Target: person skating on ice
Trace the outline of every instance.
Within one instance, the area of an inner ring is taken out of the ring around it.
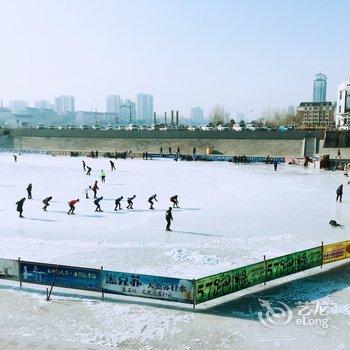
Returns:
[[[17,163],[17,156],[15,155],[13,155],[15,163],[16,161]]]
[[[103,169],[102,171],[101,169],[100,175],[102,183],[104,183],[106,178],[106,174]]]
[[[92,188],[90,185],[84,190],[86,199],[89,199],[89,191],[93,190],[92,189]]]
[[[92,186],[92,190],[94,194],[94,199],[98,198],[97,197],[97,190],[99,190],[98,183],[98,181],[95,181],[94,185]]]
[[[173,203],[173,208],[179,208],[178,195],[175,195],[170,198],[171,203]]]
[[[121,203],[121,202],[123,198],[123,196],[121,196],[115,200],[115,206],[114,211],[115,211],[119,210],[117,209],[122,210]]]
[[[84,160],[82,160],[83,171],[86,171],[86,164]]]
[[[99,203],[100,203],[100,202],[103,198],[103,196],[99,197],[94,200],[94,203],[96,206],[95,212],[102,212],[102,210]]]
[[[26,199],[27,198],[22,198],[22,199],[18,201],[15,203],[17,207],[16,209],[18,213],[19,211],[19,218],[23,218],[23,214],[22,216],[23,210],[23,206]]]
[[[86,166],[87,170],[86,175],[91,175],[91,172],[92,168],[88,166]]]
[[[336,200],[337,202],[339,198],[339,202],[342,202],[343,190],[343,185],[341,185],[337,188],[336,193]]]
[[[150,208],[148,208],[153,210],[154,209],[153,204],[154,206],[154,201],[157,201],[158,203],[157,197],[156,199],[157,195],[155,194],[151,196],[148,200],[149,204],[150,202]]]
[[[44,207],[42,209],[45,211],[47,211],[47,208],[50,204],[49,203],[52,199],[54,197],[50,196],[48,197],[46,197],[43,201]]]
[[[111,159],[110,161],[111,171],[116,170],[115,165],[115,164]]]
[[[275,159],[273,163],[274,167],[274,171],[277,171],[278,163],[277,159]]]
[[[166,227],[166,231],[172,231],[170,227],[171,225],[171,221],[173,221],[172,210],[172,209],[170,206],[169,208],[166,212],[166,214],[165,218],[167,223]]]
[[[32,199],[32,184],[30,183],[26,189],[27,193],[28,199]]]
[[[131,196],[133,197],[127,198],[127,202],[128,204],[126,208],[129,209],[133,209],[133,201],[136,197],[136,195]]]
[[[70,200],[68,203],[70,209],[69,210],[67,214],[70,215],[75,215],[74,210],[75,212],[75,206],[79,201],[79,199],[72,199],[74,200]]]

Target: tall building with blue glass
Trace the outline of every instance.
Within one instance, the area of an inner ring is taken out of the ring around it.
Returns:
[[[327,82],[327,76],[321,73],[317,74],[316,74],[314,81],[313,92],[313,102],[326,102]]]

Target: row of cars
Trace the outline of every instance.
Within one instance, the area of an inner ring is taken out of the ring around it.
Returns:
[[[188,127],[183,126],[171,127],[163,125],[158,125],[154,124],[151,126],[139,126],[132,124],[125,126],[114,126],[110,125],[106,127],[96,124],[92,126],[84,124],[78,126],[74,125],[58,126],[50,126],[46,127],[43,125],[38,125],[36,129],[47,129],[70,130],[74,129],[91,130],[159,130],[163,131],[170,130],[177,130],[200,131],[236,131],[238,132],[243,130],[254,131],[287,131],[292,129],[286,126],[280,126],[276,128],[258,127],[251,124],[247,124],[244,126],[236,124],[230,127],[229,126],[219,125],[215,127],[210,125],[207,125],[199,127],[190,126]]]

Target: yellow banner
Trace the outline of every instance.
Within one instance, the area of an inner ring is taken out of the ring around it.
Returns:
[[[323,264],[325,264],[341,260],[348,258],[350,258],[350,240],[347,241],[339,242],[331,244],[325,245],[323,249]]]

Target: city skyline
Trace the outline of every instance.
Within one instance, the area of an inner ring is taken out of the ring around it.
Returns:
[[[349,75],[350,49],[342,44],[342,37],[338,33],[346,32],[347,15],[350,4],[343,0],[335,8],[331,2],[320,4],[313,0],[306,3],[302,1],[264,2],[253,1],[235,2],[222,0],[215,4],[210,1],[170,1],[166,3],[156,0],[146,1],[74,1],[14,1],[2,3],[3,18],[0,24],[2,43],[8,53],[2,57],[1,72],[0,99],[7,101],[11,99],[26,100],[33,106],[36,99],[48,100],[61,94],[74,95],[77,102],[76,110],[104,110],[106,96],[114,91],[123,96],[133,96],[138,91],[151,91],[157,101],[154,109],[159,112],[174,109],[189,112],[193,106],[201,106],[208,114],[213,106],[219,104],[228,108],[232,114],[253,110],[252,117],[271,107],[279,108],[312,100],[312,78],[318,72],[324,72],[328,78],[328,101],[336,101],[337,85]],[[330,14],[339,20],[329,21]],[[324,29],[319,23],[327,23]]]

